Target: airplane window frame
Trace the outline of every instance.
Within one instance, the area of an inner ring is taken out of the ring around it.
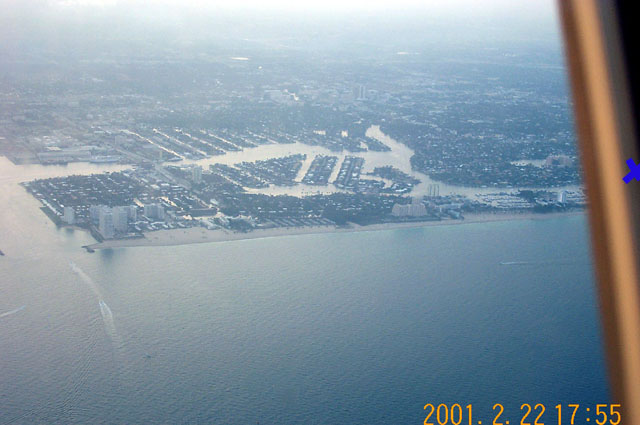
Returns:
[[[632,74],[628,72],[620,23],[620,2],[600,2],[596,0],[558,0],[565,41],[566,54],[574,101],[577,130],[589,203],[589,215],[601,314],[612,395],[615,401],[623,404],[625,423],[640,424],[640,304],[639,265],[640,227],[634,218],[640,215],[640,191],[636,181],[626,185],[621,179],[626,174],[625,159],[638,157],[638,140],[629,88]]]

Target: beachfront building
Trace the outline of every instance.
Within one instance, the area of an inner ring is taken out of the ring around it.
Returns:
[[[130,205],[128,208],[128,217],[129,221],[134,222],[138,221],[137,220],[137,216],[138,208],[136,205]]]
[[[562,190],[558,192],[558,197],[557,199],[558,203],[563,204],[567,203],[566,202],[567,196],[567,191],[563,190]]]
[[[144,204],[144,215],[148,218],[153,219],[164,220],[165,216],[164,206],[154,203],[152,204]]]
[[[416,217],[428,215],[427,214],[426,206],[423,204],[418,202],[414,202],[410,204],[395,204],[392,209],[392,215],[396,217]]]
[[[114,228],[115,232],[120,233],[127,233],[128,225],[129,207],[122,206],[120,207],[114,207],[112,211]]]
[[[106,207],[103,207],[100,212],[99,221],[99,231],[102,236],[106,239],[110,239],[114,237],[115,233],[113,214],[110,208]]]
[[[102,205],[90,205],[89,208],[89,214],[90,220],[92,223],[97,225],[99,222],[100,213],[103,207]]]
[[[63,217],[62,219],[64,223],[71,225],[75,223],[75,212],[73,208],[74,207],[66,206],[64,208]]]

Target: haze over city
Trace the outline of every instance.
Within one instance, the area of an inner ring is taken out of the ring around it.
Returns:
[[[476,415],[489,415],[494,402],[517,403],[526,397],[547,402],[602,402],[608,395],[602,365],[585,214],[586,205],[558,19],[553,1],[232,1],[0,1],[0,205],[0,294],[0,423],[422,423],[425,403],[438,400],[478,404]]]

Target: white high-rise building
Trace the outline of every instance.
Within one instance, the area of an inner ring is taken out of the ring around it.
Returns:
[[[427,214],[426,206],[424,204],[416,202],[411,203],[413,204],[408,204],[404,205],[400,204],[395,204],[392,209],[392,215],[398,217],[410,216],[414,217],[423,216]]]
[[[564,190],[562,190],[558,192],[558,203],[564,204],[565,202],[566,204],[566,198],[567,192]]]
[[[164,220],[165,214],[163,206],[160,204],[152,203],[154,204],[144,204],[144,215],[151,219],[155,219]]]
[[[113,210],[113,220],[114,228],[115,232],[122,233],[126,233],[128,229],[128,223],[129,207],[122,206],[120,207],[115,207]]]
[[[109,239],[113,238],[115,233],[113,215],[111,209],[107,207],[103,207],[100,213],[99,222],[99,231],[105,239]]]
[[[70,225],[75,223],[75,212],[73,208],[69,206],[65,206],[64,209],[63,219],[62,217],[63,222]]]
[[[148,217],[149,218],[154,218],[155,210],[155,205],[157,204],[145,204],[143,209],[144,211],[144,216]]]
[[[89,213],[91,222],[94,224],[98,224],[99,220],[100,214],[104,206],[100,205],[91,205],[89,208]]]
[[[128,215],[129,221],[133,222],[137,221],[137,215],[138,207],[135,205],[130,205],[128,208]]]

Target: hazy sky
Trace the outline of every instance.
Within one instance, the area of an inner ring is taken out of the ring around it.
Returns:
[[[480,16],[520,16],[535,19],[542,17],[547,18],[555,13],[555,2],[551,0],[0,0],[4,12],[12,13],[10,9],[35,12],[39,9],[51,7],[58,8],[81,8],[85,7],[102,8],[111,8],[116,7],[124,11],[131,7],[183,9],[216,10],[225,9],[229,10],[240,9],[267,10],[316,11],[320,10],[332,12],[360,10],[361,11],[416,9],[427,10],[435,14],[452,16],[474,14]]]
[[[82,38],[84,33],[96,37],[114,36],[123,39],[141,33],[147,35],[177,33],[181,37],[203,38],[224,35],[231,37],[269,37],[269,31],[280,34],[286,30],[294,37],[315,31],[321,35],[331,34],[330,25],[348,30],[352,28],[355,35],[364,37],[403,32],[403,37],[410,37],[415,28],[421,33],[414,36],[429,37],[429,31],[437,37],[472,40],[488,38],[513,41],[531,39],[556,40],[558,25],[555,0],[0,0],[0,40],[10,43],[22,40],[22,44],[62,37],[65,32],[72,38]]]

